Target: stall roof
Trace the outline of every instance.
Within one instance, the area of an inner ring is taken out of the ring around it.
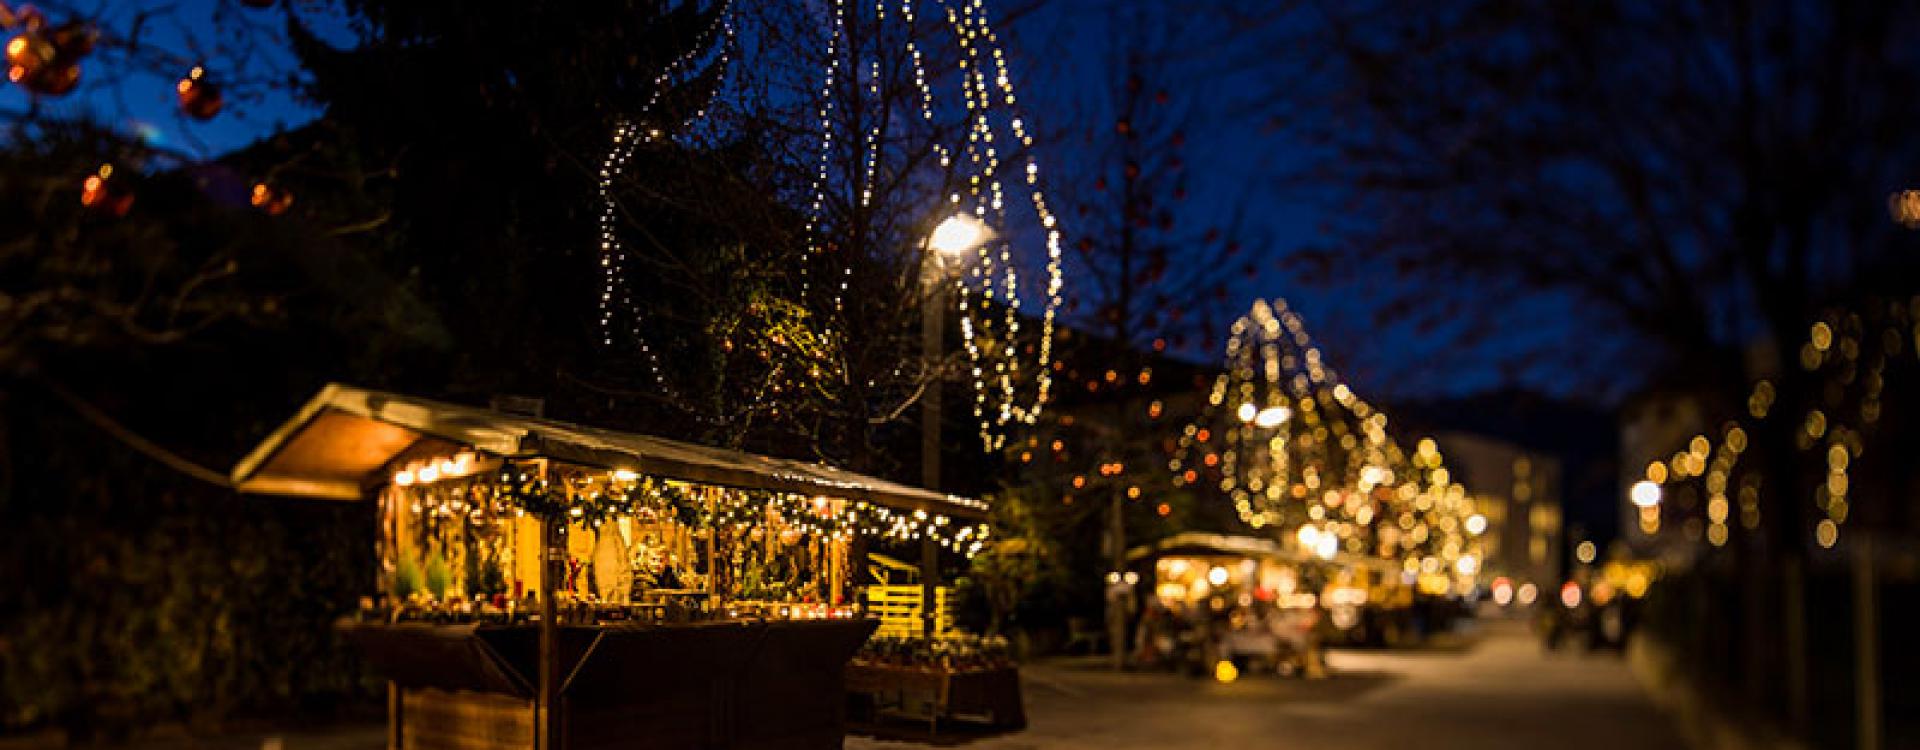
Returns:
[[[1236,556],[1292,562],[1309,562],[1317,559],[1301,551],[1288,549],[1271,539],[1256,537],[1196,532],[1182,532],[1154,542],[1129,549],[1126,556],[1130,564],[1146,558],[1170,555],[1207,555]],[[1385,573],[1395,572],[1400,569],[1392,562],[1376,557],[1340,552],[1330,561],[1337,564],[1373,569]]]
[[[1216,555],[1291,560],[1304,557],[1286,550],[1273,540],[1254,537],[1195,532],[1182,532],[1148,544],[1130,548],[1126,555],[1128,562],[1135,562],[1144,558],[1168,555]]]
[[[724,486],[832,496],[977,520],[985,517],[987,504],[977,499],[932,492],[816,463],[769,457],[644,435],[595,428],[331,383],[237,464],[230,477],[241,492],[356,501],[383,478],[390,462],[419,440],[431,438],[469,446],[485,454],[516,458],[543,457],[582,465],[631,470],[669,479]]]

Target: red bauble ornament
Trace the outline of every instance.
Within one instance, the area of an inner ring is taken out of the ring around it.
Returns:
[[[84,207],[97,212],[114,217],[123,217],[129,212],[134,201],[134,195],[124,178],[116,179],[113,164],[104,164],[94,174],[87,177],[82,184],[81,202]]]
[[[71,21],[53,30],[49,35],[51,43],[58,49],[60,56],[74,62],[92,52],[99,36],[98,30],[91,25],[80,21]]]
[[[8,79],[37,95],[60,96],[71,92],[77,85],[81,72],[78,62],[93,49],[98,33],[93,27],[81,22],[71,22],[51,30],[45,30],[45,20],[36,12],[22,12],[23,31],[9,40],[5,48]]]
[[[77,85],[81,72],[77,65],[57,65],[41,67],[36,69],[25,69],[20,66],[9,67],[9,79],[37,95],[59,97],[71,92]]]
[[[250,202],[254,206],[273,216],[281,215],[290,207],[293,201],[292,193],[282,189],[263,182],[255,184],[252,190]]]
[[[196,66],[176,86],[181,110],[194,119],[204,121],[215,117],[221,110],[224,104],[224,98],[219,87],[207,79],[204,68]]]

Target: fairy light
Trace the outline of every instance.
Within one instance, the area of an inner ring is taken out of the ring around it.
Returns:
[[[619,238],[618,207],[614,189],[638,148],[667,136],[657,125],[646,123],[655,107],[680,76],[707,52],[716,34],[724,35],[717,61],[722,82],[730,69],[736,39],[731,19],[731,0],[727,1],[686,52],[669,63],[653,80],[653,90],[646,102],[632,115],[616,123],[609,148],[598,171],[597,195],[601,211],[598,216],[599,246],[602,286],[599,301],[599,321],[603,346],[613,346],[615,334],[614,311],[616,307],[627,310],[633,309],[632,289],[624,277],[629,258]],[[643,356],[645,368],[655,383],[673,393],[672,387],[661,371],[658,355],[642,332],[640,315],[635,314],[631,322],[630,335]],[[704,104],[694,114],[693,120],[704,118],[708,106]]]
[[[1485,518],[1478,521],[1464,487],[1454,481],[1434,441],[1424,438],[1410,456],[1389,436],[1387,416],[1354,393],[1313,344],[1299,315],[1278,301],[1259,301],[1229,328],[1225,366],[1206,393],[1201,415],[1182,431],[1169,464],[1175,486],[1215,487],[1248,526],[1299,530],[1295,538],[1307,552],[1327,557],[1344,552],[1401,560],[1428,575],[1472,577],[1479,573]]]

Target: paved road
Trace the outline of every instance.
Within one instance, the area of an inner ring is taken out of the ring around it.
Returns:
[[[1416,651],[1339,651],[1328,657],[1333,677],[1314,681],[1249,676],[1231,684],[1159,674],[1115,674],[1088,662],[1051,662],[1024,668],[1030,729],[1018,734],[964,743],[966,750],[1160,750],[1168,748],[1322,750],[1417,748],[1421,750],[1528,748],[1556,750],[1682,750],[1671,723],[1649,705],[1616,655],[1544,654],[1519,624],[1498,623],[1486,626],[1470,646]],[[370,723],[294,733],[235,734],[227,737],[146,741],[136,744],[156,750],[375,750],[384,746],[384,727]],[[926,746],[854,737],[846,741],[847,750],[902,750]],[[0,750],[37,747],[31,740],[0,743]]]
[[[1391,652],[1337,651],[1328,658],[1335,676],[1323,681],[1244,678],[1230,685],[1154,674],[1112,674],[1085,665],[1056,663],[1029,666],[1026,688],[1030,727],[1025,733],[967,743],[968,750],[1128,750],[1152,748],[1310,748],[1315,750],[1419,748],[1425,750],[1510,748],[1676,750],[1684,747],[1670,721],[1648,703],[1617,655],[1545,654],[1517,623],[1485,625],[1477,641],[1462,648]],[[848,750],[889,750],[914,746],[853,737]]]

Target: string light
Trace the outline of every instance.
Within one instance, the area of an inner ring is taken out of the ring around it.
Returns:
[[[622,518],[674,518],[690,528],[789,529],[803,535],[842,540],[857,536],[900,542],[927,540],[970,559],[987,546],[993,533],[985,522],[963,523],[943,513],[893,508],[865,501],[815,495],[712,487],[712,504],[687,492],[689,486],[628,470],[573,472],[551,481],[526,467],[507,463],[491,474],[477,473],[479,459],[469,451],[449,457],[414,462],[393,474],[392,485],[421,493],[413,504],[414,512],[443,516],[461,515],[474,524],[492,523],[509,515],[559,516],[594,529]]]
[[[1307,552],[1330,559],[1343,552],[1400,560],[1409,573],[1470,579],[1479,571],[1486,518],[1476,515],[1463,486],[1453,481],[1434,440],[1422,439],[1410,457],[1388,436],[1386,415],[1355,394],[1326,362],[1307,334],[1300,316],[1278,300],[1258,302],[1232,325],[1226,348],[1226,365],[1209,390],[1200,416],[1183,430],[1169,464],[1175,486],[1212,486],[1228,499],[1241,519],[1254,528],[1294,529],[1293,539]]]
[[[1880,418],[1889,360],[1910,352],[1920,354],[1920,299],[1919,295],[1904,301],[1876,299],[1852,311],[1833,311],[1811,324],[1799,349],[1799,362],[1809,373],[1824,374],[1823,407],[1784,417],[1794,421],[1789,431],[1797,447],[1822,466],[1810,491],[1817,514],[1813,524],[1812,541],[1823,549],[1838,545],[1844,525],[1854,514],[1853,503],[1859,495],[1852,474],[1866,445],[1866,435]],[[1642,530],[1651,535],[1659,530],[1658,506],[1641,503],[1642,495],[1656,498],[1661,486],[1695,482],[1705,497],[1706,542],[1723,547],[1730,539],[1732,511],[1737,503],[1741,528],[1755,531],[1761,524],[1760,494],[1765,488],[1763,475],[1756,471],[1738,472],[1741,457],[1750,448],[1749,425],[1773,417],[1780,390],[1771,380],[1758,380],[1748,394],[1745,418],[1725,424],[1718,445],[1710,445],[1706,435],[1693,436],[1686,447],[1664,462],[1656,460],[1648,465],[1647,480],[1634,487],[1635,504],[1641,504]]]
[[[722,83],[713,88],[715,95],[723,87],[736,43],[731,17],[731,0],[727,1],[687,51],[669,63],[653,80],[653,90],[644,104],[631,116],[616,123],[609,148],[599,168],[597,194],[600,207],[598,219],[602,289],[598,303],[603,346],[613,346],[615,334],[614,312],[616,305],[630,311],[633,307],[632,289],[624,277],[629,258],[619,238],[618,207],[614,192],[615,186],[638,148],[666,137],[666,133],[649,120],[660,100],[689,68],[708,52],[716,33],[724,36],[716,62]],[[667,390],[670,397],[680,400],[661,370],[658,356],[642,332],[640,315],[632,316],[630,334],[644,359],[644,365],[654,382]],[[707,106],[703,105],[693,114],[695,120],[705,117]]]
[[[1039,337],[1030,366],[1021,357],[1021,281],[1014,255],[1014,238],[1004,231],[976,246],[977,260],[952,281],[957,291],[961,333],[974,393],[972,408],[986,450],[1002,449],[1009,424],[1033,424],[1051,396],[1052,339],[1064,285],[1059,221],[1051,211],[1039,181],[1039,166],[1031,153],[1032,139],[1015,107],[1017,101],[999,42],[989,23],[981,0],[970,0],[957,6],[943,3],[948,28],[957,42],[964,134],[951,145],[935,137],[931,149],[958,188],[946,194],[947,209],[987,225],[1008,225],[1008,204],[1002,170],[1003,149],[1015,144],[1026,151],[1023,186],[1043,233],[1047,259]],[[833,177],[831,154],[842,137],[836,132],[834,91],[843,67],[861,70],[869,77],[864,92],[876,102],[886,101],[881,88],[885,82],[878,59],[848,60],[855,52],[846,40],[849,9],[845,0],[835,0],[816,115],[820,126],[818,160],[811,177],[806,225],[806,258],[800,290],[807,299],[815,295],[815,266],[837,269],[839,277],[829,291],[831,315],[822,338],[828,347],[836,345],[834,326],[840,323],[851,265],[825,255],[827,194]],[[916,40],[917,0],[903,0],[896,6],[905,58],[909,60],[921,121],[936,122],[936,101],[921,44]],[[859,172],[846,175],[858,192],[858,206],[868,208],[876,196],[876,177],[883,150],[877,123],[846,139],[860,145]],[[888,41],[886,0],[875,0],[872,19],[882,26],[872,37]],[[1021,381],[1029,369],[1034,373],[1030,393]],[[880,112],[871,122],[886,123],[889,113]]]

